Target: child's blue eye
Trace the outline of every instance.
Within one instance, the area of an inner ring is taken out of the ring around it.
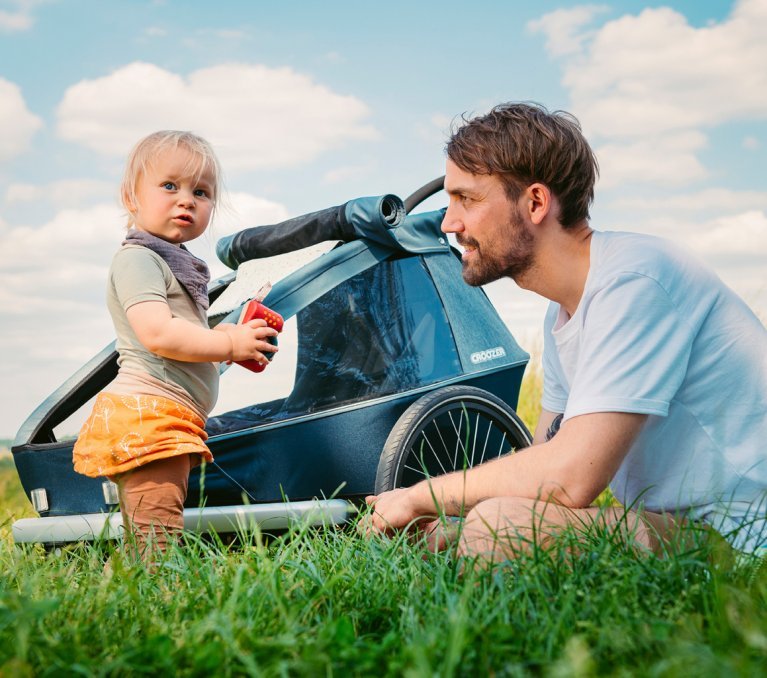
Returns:
[[[194,194],[197,197],[207,197],[207,191],[204,189],[195,189]]]
[[[163,188],[167,190],[174,190],[176,187],[174,183],[169,181],[168,182],[164,182],[162,185]]]

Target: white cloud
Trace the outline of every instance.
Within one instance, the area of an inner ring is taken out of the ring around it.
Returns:
[[[346,141],[376,138],[375,128],[366,121],[370,115],[368,107],[354,96],[340,95],[289,68],[272,69],[262,65],[230,64],[198,70],[185,77],[148,63],[134,62],[102,78],[83,81],[69,88],[58,108],[58,133],[62,138],[80,143],[104,154],[124,155],[140,137],[156,129],[171,128],[191,129],[208,138],[218,151],[225,169],[247,169],[296,165],[312,160],[326,150],[343,145]]]
[[[647,197],[620,197],[610,201],[610,207],[623,211],[657,211],[682,213],[689,212],[703,212],[709,214],[720,212],[736,213],[740,210],[767,210],[767,192],[753,191],[740,191],[722,188],[711,188],[705,190],[686,193],[676,193],[648,199]]]
[[[286,207],[279,203],[244,192],[230,192],[227,198],[229,205],[218,215],[212,227],[219,236],[227,235],[249,227],[277,223],[288,219],[290,215]]]
[[[217,215],[205,234],[188,245],[189,249],[197,256],[205,260],[209,267],[213,278],[229,273],[230,269],[218,261],[215,252],[215,244],[219,238],[253,226],[265,225],[278,223],[289,218],[289,212],[283,205],[251,194],[240,192],[229,193],[226,199],[226,203]]]
[[[753,136],[748,136],[743,139],[742,143],[742,147],[747,150],[758,150],[761,145],[759,139]]]
[[[739,0],[728,19],[701,27],[692,27],[681,13],[666,7],[646,9],[637,15],[626,15],[606,23],[594,32],[583,28],[594,16],[593,5],[550,13],[530,26],[545,34],[550,55],[563,59],[563,83],[570,92],[572,110],[579,116],[588,137],[604,144],[603,165],[617,167],[615,176],[605,175],[606,185],[617,183],[631,165],[647,179],[665,183],[672,174],[682,181],[692,182],[706,175],[696,153],[704,145],[700,140],[707,130],[726,122],[767,119],[767,41],[763,40],[767,27],[767,2],[763,0]],[[677,134],[688,140],[690,134],[698,135],[698,142],[669,146],[668,140]],[[669,166],[650,171],[653,164]],[[628,157],[638,152],[640,157]]]
[[[608,188],[627,183],[653,183],[673,187],[680,186],[707,176],[707,172],[694,152],[706,146],[706,137],[698,132],[690,131],[673,135],[662,135],[639,140],[632,140],[626,143],[608,143],[595,148],[600,168],[599,188]]]
[[[451,117],[442,113],[434,113],[426,120],[421,122],[417,122],[415,126],[415,134],[421,139],[438,147],[444,145],[450,135],[452,126],[459,124],[461,120],[460,116],[455,116]]]
[[[248,35],[245,31],[236,29],[220,29],[213,32],[214,35],[218,38],[229,41],[239,41],[243,40],[248,39]]]
[[[28,30],[33,24],[32,18],[26,13],[21,11],[13,12],[0,11],[0,30],[7,32],[12,32]]]
[[[117,201],[117,192],[114,184],[110,182],[86,179],[73,179],[53,182],[45,185],[38,185],[22,183],[13,183],[8,185],[5,195],[6,204],[47,201],[55,208],[77,207],[96,198],[104,199],[112,195]]]
[[[115,205],[102,204],[86,209],[67,209],[60,211],[50,222],[38,227],[22,227],[10,228],[4,233],[0,250],[0,306],[5,314],[34,315],[44,309],[53,301],[57,308],[69,308],[94,300],[94,292],[100,300],[103,296],[103,284],[112,253],[121,243],[123,218]]]
[[[144,28],[143,35],[148,38],[162,38],[167,36],[168,32],[165,28],[154,26]]]
[[[323,183],[330,184],[342,183],[350,179],[362,177],[369,174],[373,166],[371,162],[366,164],[348,165],[335,168],[324,173],[323,178]]]
[[[583,5],[571,8],[556,10],[543,16],[541,19],[528,22],[527,29],[533,33],[544,33],[546,37],[546,49],[553,57],[561,57],[581,52],[585,41],[589,38],[591,34],[582,30],[586,25],[590,24],[597,15],[608,10],[610,6],[602,5]]]
[[[0,10],[0,31],[7,32],[16,32],[29,30],[34,24],[34,19],[31,14],[32,9],[37,5],[41,4],[40,0],[12,0],[9,4],[15,7],[13,11]]]
[[[767,217],[764,211],[753,210],[742,213],[720,217],[713,222],[710,228],[691,239],[692,247],[713,260],[717,259],[737,257],[742,261],[757,260],[763,265],[767,260]]]
[[[636,16],[628,15],[607,23],[595,34],[582,58],[573,60],[565,68],[564,82],[571,91],[573,102],[589,129],[601,136],[634,136],[712,126],[732,119],[767,118],[767,42],[764,37],[767,20],[767,4],[762,0],[744,0],[736,5],[732,15],[724,22],[700,28],[690,26],[684,16],[669,8],[647,9]]]
[[[0,161],[7,160],[23,152],[27,147],[33,135],[42,125],[42,120],[28,110],[20,89],[17,85],[0,77],[0,128],[3,132],[0,136]]]

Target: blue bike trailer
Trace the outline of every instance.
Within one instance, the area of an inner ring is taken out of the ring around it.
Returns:
[[[460,255],[452,249],[440,229],[444,210],[413,214],[409,211],[443,186],[441,178],[423,187],[403,202],[394,196],[359,199],[281,224],[252,228],[225,239],[216,248],[222,261],[235,266],[246,259],[271,256],[326,240],[340,240],[336,247],[274,284],[264,303],[288,320],[294,317],[297,330],[296,377],[288,396],[264,402],[259,399],[259,375],[253,374],[253,402],[208,419],[208,443],[216,461],[192,472],[185,512],[186,527],[199,530],[236,531],[244,525],[279,526],[306,514],[316,523],[343,521],[363,496],[478,463],[529,444],[531,436],[514,412],[528,356],[518,345],[481,288],[470,287],[462,281]],[[113,343],[94,357],[41,404],[20,428],[11,450],[23,487],[41,517],[17,521],[12,528],[16,541],[54,543],[115,536],[121,526],[113,483],[76,474],[72,466],[73,438],[57,440],[53,430],[113,380],[118,370]],[[235,280],[234,272],[211,283],[209,295],[213,303]],[[237,321],[239,307],[229,313],[210,317],[210,324]]]

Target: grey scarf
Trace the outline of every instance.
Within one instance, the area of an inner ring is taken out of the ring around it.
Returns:
[[[190,295],[197,305],[207,310],[209,306],[207,287],[210,277],[209,269],[205,262],[195,256],[182,244],[178,246],[172,244],[147,232],[133,228],[128,231],[126,238],[122,244],[137,244],[146,247],[159,255],[168,265],[172,273]]]

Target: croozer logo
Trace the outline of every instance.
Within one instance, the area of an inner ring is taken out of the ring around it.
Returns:
[[[477,364],[486,362],[506,356],[506,351],[502,346],[497,347],[477,352],[470,355],[470,359],[473,364]]]

